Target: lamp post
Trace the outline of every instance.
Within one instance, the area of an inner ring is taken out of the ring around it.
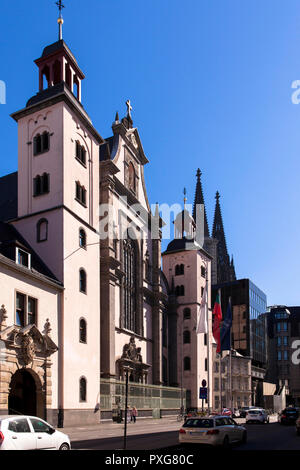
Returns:
[[[127,423],[128,403],[128,389],[129,373],[132,369],[128,366],[124,366],[125,376],[125,400],[125,414],[124,433],[124,440],[123,449],[126,450],[127,442]]]

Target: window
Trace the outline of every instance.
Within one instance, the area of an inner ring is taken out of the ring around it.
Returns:
[[[215,378],[214,381],[214,385],[215,391],[219,391],[219,378]]]
[[[83,376],[80,380],[80,402],[86,402],[87,400],[87,382],[85,378]]]
[[[280,351],[277,352],[277,357],[278,361],[281,361],[282,359],[282,352]]]
[[[191,362],[190,357],[186,356],[188,357],[184,357],[184,370],[187,371],[191,370]]]
[[[82,248],[86,248],[86,234],[85,230],[81,229],[79,231],[79,246]]]
[[[219,371],[219,364],[220,363],[216,362],[214,364],[214,370],[217,374]]]
[[[204,266],[201,266],[201,276],[205,278],[206,276],[206,270]]]
[[[207,371],[208,364],[207,359],[206,357],[205,359],[205,371]]]
[[[29,269],[31,268],[31,255],[25,251],[17,247],[16,250],[16,263],[25,267]]]
[[[48,237],[48,223],[47,219],[40,219],[37,224],[37,242],[39,243],[45,241],[47,241]]]
[[[76,159],[85,166],[86,166],[86,151],[85,147],[81,145],[79,141],[76,141]]]
[[[284,353],[283,359],[286,361],[288,360],[288,351],[286,350],[285,349],[283,353]]]
[[[277,346],[279,346],[280,348],[281,344],[281,338],[279,335],[277,338]]]
[[[50,147],[50,134],[46,131],[41,135],[42,134],[37,134],[34,138],[33,140],[34,144],[34,154],[35,156],[43,153],[49,151]]]
[[[183,275],[184,273],[184,265],[182,264],[180,265],[176,265],[175,268],[175,273],[176,277],[178,275]]]
[[[128,170],[128,177],[129,189],[133,192],[135,193],[136,191],[136,175],[134,167],[132,163],[133,162],[130,162]]]
[[[35,432],[40,433],[49,433],[51,429],[49,425],[42,421],[38,419],[34,418],[30,418],[31,423]]]
[[[204,337],[204,345],[207,346],[207,335],[205,332]]]
[[[86,273],[84,269],[80,269],[79,274],[79,288],[80,292],[85,293],[87,292],[87,278]]]
[[[124,323],[124,327],[129,330],[137,332],[138,327],[137,323],[137,308],[136,285],[137,273],[136,275],[137,261],[137,247],[135,241],[128,238],[123,241],[123,250],[122,254],[123,258],[123,269],[124,273],[123,284],[123,303]]]
[[[8,429],[13,432],[16,433],[30,433],[31,431],[29,424],[26,418],[21,418],[23,419],[10,420],[9,422]]]
[[[191,338],[190,331],[186,330],[183,333],[183,343],[185,344],[189,344],[191,342]]]
[[[16,317],[15,319],[16,325],[23,327],[25,326],[34,324],[37,325],[37,299],[28,296],[17,292],[16,295]]]
[[[287,329],[287,322],[283,322],[282,325],[282,329],[283,331],[287,331],[288,327]]]
[[[185,289],[183,285],[179,286],[176,286],[175,291],[176,296],[184,296],[185,294]]]
[[[81,186],[79,182],[76,182],[76,192],[75,199],[81,204],[85,207],[86,207],[86,190],[84,186]]]
[[[190,308],[186,308],[183,310],[183,314],[184,320],[192,318],[191,317],[191,310]]]
[[[87,344],[87,325],[85,320],[83,319],[81,319],[80,322],[80,342],[83,343]]]
[[[283,337],[283,342],[284,346],[287,346],[288,344],[288,337],[286,336]]]
[[[33,196],[36,197],[45,194],[49,193],[50,189],[50,175],[46,173],[41,174],[43,175],[37,175],[33,180]]]

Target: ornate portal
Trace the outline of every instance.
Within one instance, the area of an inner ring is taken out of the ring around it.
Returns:
[[[120,377],[123,381],[125,377],[125,368],[129,367],[130,372],[129,377],[130,381],[140,383],[147,383],[148,371],[151,366],[143,362],[141,352],[141,348],[136,346],[135,342],[135,338],[132,336],[129,343],[125,344],[123,348],[123,352],[121,358],[117,362],[119,367]]]

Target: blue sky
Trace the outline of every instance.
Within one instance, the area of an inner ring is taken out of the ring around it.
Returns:
[[[64,21],[64,37],[86,75],[83,86],[83,103],[101,136],[108,137],[111,133],[111,125],[117,109],[122,117],[125,113],[125,101],[130,98],[134,107],[133,118],[141,136],[145,152],[150,162],[145,169],[147,189],[150,202],[173,203],[182,201],[183,186],[188,189],[188,202],[193,203],[196,169],[200,166],[210,227],[212,223],[216,189],[221,193],[221,203],[229,253],[233,253],[238,277],[248,277],[267,294],[269,304],[299,305],[299,281],[300,277],[299,242],[300,105],[291,104],[292,82],[300,78],[300,2],[295,0],[169,0],[65,0]],[[33,60],[41,55],[43,47],[57,40],[57,11],[53,0],[16,0],[1,3],[0,79],[7,84],[7,105],[0,105],[1,152],[0,176],[17,169],[17,125],[8,115],[25,106],[27,99],[38,91],[38,73]]]

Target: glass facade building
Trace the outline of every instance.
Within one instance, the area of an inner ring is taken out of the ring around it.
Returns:
[[[267,334],[266,312],[267,306],[267,297],[258,287],[249,280],[249,306],[250,340],[250,356],[256,361],[262,364],[266,364],[267,359],[266,354],[267,346],[266,348]]]

